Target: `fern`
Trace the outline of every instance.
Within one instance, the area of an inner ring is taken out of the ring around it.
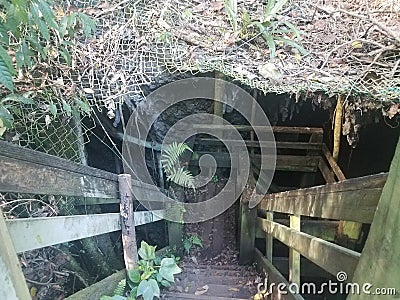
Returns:
[[[169,180],[179,185],[192,188],[194,189],[194,178],[192,174],[187,170],[180,166],[179,160],[181,155],[187,150],[188,151],[193,152],[191,148],[185,143],[180,143],[174,142],[163,149],[161,160],[162,165],[166,173],[168,182]]]
[[[114,291],[113,295],[116,296],[124,296],[125,289],[126,285],[126,279],[122,279],[117,285],[115,289],[114,290]]]

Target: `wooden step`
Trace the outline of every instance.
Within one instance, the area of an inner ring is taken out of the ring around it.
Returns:
[[[189,281],[184,281],[175,284],[173,292],[179,292],[180,294],[187,295],[187,294],[197,296],[199,295],[195,295],[196,291],[208,290],[201,296],[223,297],[232,298],[241,298],[248,299],[252,298],[253,294],[251,290],[255,289],[244,284],[227,285],[212,283],[205,284],[201,282]]]
[[[161,299],[180,300],[189,299],[208,300],[247,300],[250,298],[236,298],[222,297],[206,295],[183,294],[182,293],[170,292],[164,292],[163,295]]]

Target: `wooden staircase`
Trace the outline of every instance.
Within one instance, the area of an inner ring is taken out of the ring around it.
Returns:
[[[257,292],[257,277],[260,281],[260,278],[254,267],[250,266],[227,265],[223,266],[195,265],[187,264],[182,267],[183,271],[178,277],[175,284],[168,291],[163,294],[162,299],[214,299],[218,300],[235,299],[252,299]]]

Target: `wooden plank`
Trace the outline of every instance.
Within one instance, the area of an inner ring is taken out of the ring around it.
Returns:
[[[51,167],[66,171],[80,174],[92,177],[96,177],[112,181],[116,183],[118,182],[117,175],[109,172],[98,169],[73,162],[69,160],[59,158],[55,156],[40,152],[20,147],[13,144],[2,141],[0,141],[0,158],[5,157],[17,159],[19,161],[29,162],[35,164],[48,167]]]
[[[138,226],[147,224],[155,222],[162,220],[165,213],[165,210],[154,210],[152,211],[138,211],[134,212],[135,227],[136,226]]]
[[[318,167],[319,157],[317,156],[306,156],[284,155],[277,155],[276,160],[275,170],[284,171],[316,172]],[[198,151],[199,156],[206,154],[210,154],[216,159],[218,168],[231,168],[231,157],[229,153],[222,153],[212,152]],[[250,156],[253,166],[259,166],[261,162],[261,155],[256,154]],[[199,159],[192,159],[189,165],[198,166]],[[269,159],[271,160],[276,159],[272,156],[264,156],[263,158],[267,160]],[[212,167],[212,164],[203,166],[207,167]]]
[[[284,155],[276,155],[276,165],[275,170],[284,171],[291,171],[312,172],[316,172],[318,167],[319,157],[317,156],[306,156]],[[261,158],[265,159],[266,161],[274,159],[273,156],[264,155],[264,156],[255,154],[257,155],[252,156],[252,162],[257,165],[258,164],[259,166],[261,162]]]
[[[297,142],[282,142],[278,141],[274,142],[262,141],[240,140],[232,140],[228,139],[223,141],[226,143],[232,144],[234,145],[235,143],[240,144],[245,143],[247,147],[252,148],[257,148],[261,147],[266,148],[289,149],[308,150],[312,150],[321,151],[322,147],[322,143]],[[195,143],[203,145],[205,144],[210,145],[222,145],[222,142],[220,140],[211,138],[198,138]]]
[[[68,297],[64,300],[99,300],[102,295],[113,296],[113,292],[120,281],[126,278],[126,269],[117,272],[107,277],[100,281],[95,283],[84,289],[75,293]]]
[[[122,174],[118,176],[120,196],[121,201],[120,204],[120,221],[121,225],[123,250],[125,266],[126,270],[133,270],[137,266],[138,260],[138,254],[135,229],[134,210],[132,193],[131,178],[130,174]]]
[[[304,218],[301,222],[301,231],[308,234],[331,242],[335,241],[335,237],[339,221],[317,220],[304,220]],[[257,227],[256,230],[256,237],[261,239],[266,237],[265,233],[261,229]],[[289,220],[285,219],[275,219],[275,222],[282,224],[289,227]]]
[[[290,248],[289,251],[289,281],[290,283],[294,283],[300,285],[300,253],[295,250],[296,249]],[[300,232],[301,217],[297,215],[290,215],[290,228],[293,230]]]
[[[305,300],[302,296],[297,294],[295,295],[291,293],[288,289],[289,283],[281,273],[273,266],[271,262],[266,259],[259,250],[255,248],[254,251],[255,262],[257,263],[257,267],[264,273],[268,274],[268,279],[267,281],[269,285],[274,284],[272,291],[267,290],[267,292],[272,292],[268,299],[275,300]],[[283,291],[286,293],[279,293],[279,291]],[[281,284],[281,285],[278,291],[278,285]],[[270,287],[264,287],[266,289]]]
[[[319,134],[323,134],[323,128],[307,127],[294,127],[276,126],[272,126],[273,133],[282,133],[305,134],[312,134],[314,133]],[[271,127],[267,126],[261,126],[239,125],[233,125],[233,127],[239,131],[243,131],[248,132],[254,130],[261,131],[265,132],[265,131],[269,132]],[[199,129],[203,129],[226,130],[232,130],[228,127],[232,126],[208,124],[207,125],[201,124],[194,124],[192,128]]]
[[[51,217],[29,218],[6,220],[7,226],[14,243],[17,253],[40,248],[61,243],[119,230],[121,229],[120,222],[120,217],[119,213],[110,213],[108,214],[84,215]],[[149,212],[147,211],[135,212],[135,226],[141,225],[161,220],[160,216],[164,213],[161,209],[160,211]]]
[[[117,198],[117,183],[111,180],[68,171],[58,168],[46,166],[17,159],[5,157],[0,157],[0,174],[3,174],[0,178],[0,191],[5,192],[27,193],[36,194],[61,195],[83,197],[110,198]]]
[[[326,183],[332,183],[336,182],[333,172],[330,170],[325,161],[322,157],[320,157],[318,167]]]
[[[347,179],[346,178],[339,166],[332,156],[329,150],[325,144],[323,144],[322,147],[322,151],[324,155],[332,169],[339,181],[343,181]]]
[[[0,210],[0,283],[0,299],[15,300],[27,300],[31,299],[21,267],[11,238],[4,219],[2,211]]]
[[[258,218],[257,225],[261,227],[264,232],[271,234],[289,247],[294,249],[302,255],[331,274],[336,276],[338,272],[346,272],[350,281],[352,277],[361,255],[360,253],[353,251],[337,245],[298,231],[292,229],[286,226],[260,218]]]
[[[260,208],[266,210],[322,218],[354,221],[364,223],[371,223],[373,219],[378,201],[382,190],[382,186],[386,179],[386,173],[354,179],[350,179],[342,182],[330,184],[323,186],[265,195],[260,204]]]
[[[263,233],[265,234],[264,235],[266,240],[266,259],[269,259],[267,260],[272,261],[273,255],[273,239],[272,235]],[[270,221],[273,221],[273,212],[268,212],[267,210],[266,215],[266,219]],[[257,230],[258,226],[257,225],[256,230],[257,232]]]
[[[7,226],[14,243],[17,253],[75,240],[115,231],[120,230],[120,226],[119,213],[108,213],[110,214],[83,215],[56,217],[27,218],[21,219],[7,220]]]
[[[361,286],[366,283],[370,283],[374,286],[369,290],[374,293],[374,288],[391,288],[392,293],[394,288],[397,295],[387,295],[386,299],[398,299],[400,290],[400,265],[399,261],[400,253],[400,236],[399,232],[400,224],[400,158],[400,139],[399,141],[390,167],[389,176],[383,190],[375,217],[370,229],[368,238],[364,247],[361,259],[357,267],[353,281]],[[362,293],[358,295],[354,294],[348,297],[349,300],[359,300],[370,299],[377,300],[384,299],[385,296],[376,294],[367,295]]]

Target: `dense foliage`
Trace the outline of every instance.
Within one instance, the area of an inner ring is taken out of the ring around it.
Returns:
[[[48,110],[49,117],[55,117],[58,111],[63,111],[70,116],[75,111],[88,111],[89,108],[85,101],[76,96],[71,104],[64,99],[59,103],[48,95],[54,92],[50,89],[55,85],[50,83],[52,75],[56,77],[58,72],[69,73],[73,68],[73,61],[72,56],[74,41],[77,36],[89,36],[95,32],[95,22],[87,15],[78,11],[68,11],[48,0],[1,0],[0,5],[0,83],[0,87],[0,137],[5,129],[13,126],[14,116],[19,113],[17,104],[34,104],[33,98],[47,98],[47,105],[44,109]],[[59,80],[58,84],[63,86],[61,76],[54,81]]]
[[[148,245],[146,242],[142,241],[138,253],[141,259],[139,260],[137,268],[128,271],[128,279],[121,282],[117,287],[115,296],[102,296],[100,300],[117,300],[142,298],[144,300],[151,300],[155,297],[160,297],[160,287],[169,287],[174,281],[174,275],[181,273],[181,269],[178,267],[177,262],[180,258],[170,257],[157,257],[155,251],[156,247]],[[128,297],[125,297],[124,292],[127,287],[129,287]]]

